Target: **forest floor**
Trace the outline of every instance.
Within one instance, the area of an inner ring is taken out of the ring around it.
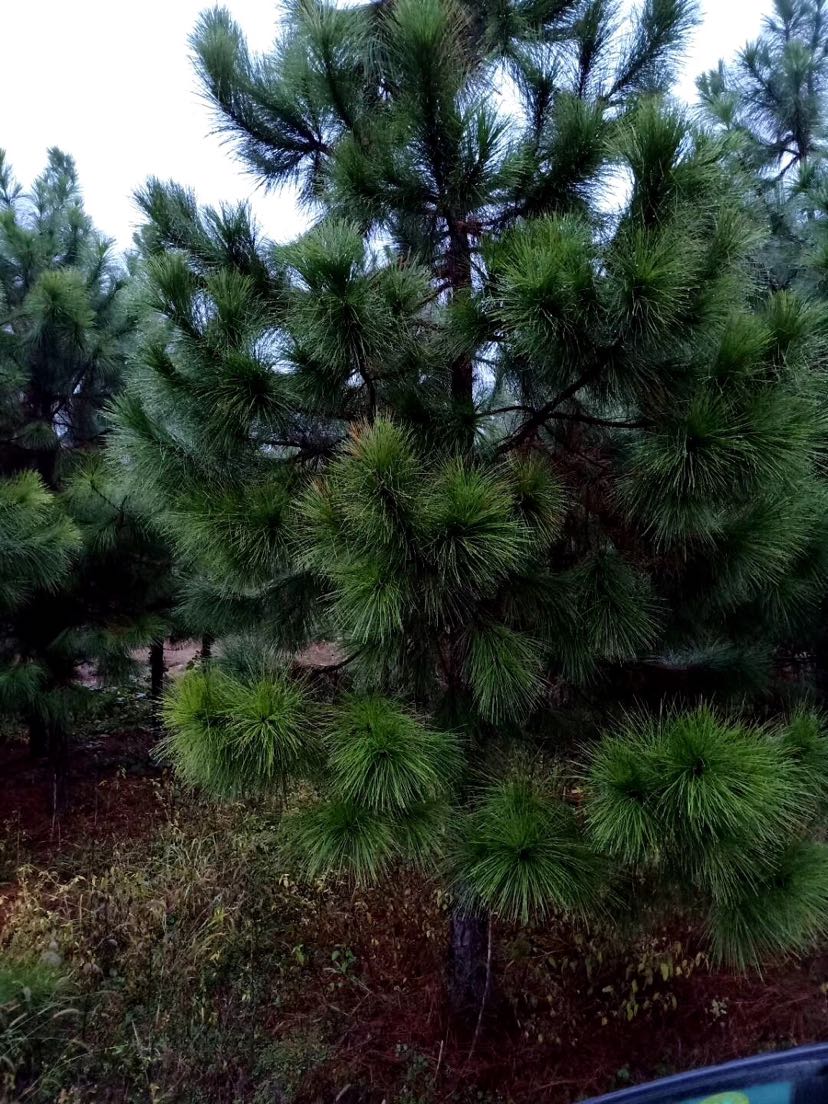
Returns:
[[[214,806],[180,790],[155,760],[145,700],[131,692],[103,693],[100,708],[75,747],[71,810],[56,820],[49,813],[48,779],[13,739],[0,746],[0,1101],[252,1104],[487,1102],[569,1101],[695,1066],[823,1039],[828,1021],[828,955],[781,964],[760,975],[738,976],[710,966],[698,934],[680,922],[643,940],[623,941],[553,923],[528,932],[502,927],[494,931],[493,996],[479,1036],[447,1015],[444,978],[450,902],[439,885],[421,876],[401,875],[390,889],[356,890],[338,881],[303,884],[280,858],[277,808],[264,804]]]

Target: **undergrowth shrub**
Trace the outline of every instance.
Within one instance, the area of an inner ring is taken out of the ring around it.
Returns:
[[[467,1069],[468,1042],[447,1043],[438,1077],[435,1063],[446,1028],[434,1014],[442,998],[445,941],[453,895],[424,871],[400,874],[394,896],[332,876],[309,882],[298,877],[291,851],[280,846],[280,806],[266,803],[214,805],[161,787],[154,835],[106,846],[92,842],[62,855],[58,869],[20,868],[14,898],[0,904],[7,920],[0,939],[0,1048],[5,1102],[44,1104],[206,1104],[300,1104],[334,1097],[345,1087],[379,1086],[389,1103],[476,1100],[478,1071]],[[610,924],[574,927],[553,915],[541,925],[498,924],[494,964],[502,979],[497,1041],[507,1054],[573,1055],[583,1040],[603,1039],[609,1048],[641,1022],[669,1034],[671,1019],[697,1013],[716,1029],[726,1010],[726,991],[717,989],[700,930],[679,921],[667,927],[655,916],[645,939]]]
[[[256,1015],[262,1005],[278,1004],[280,907],[291,894],[274,881],[272,822],[265,806],[247,812],[235,806],[223,809],[188,803],[147,842],[118,844],[103,871],[95,854],[75,857],[76,868],[93,872],[72,875],[23,867],[6,926],[3,952],[16,969],[52,948],[75,980],[82,1009],[77,1044],[84,1049],[72,1070],[61,1070],[62,1083],[77,1085],[109,1082],[144,1088],[143,1100],[204,1100],[205,1081],[233,1080],[235,1068],[258,1048],[261,1028]],[[45,1071],[51,1055],[40,1049],[25,1068],[19,1061],[15,1077],[26,1080],[29,1100],[51,1100],[55,1073]],[[168,1095],[145,1096],[150,1086],[161,1084]]]
[[[71,987],[66,976],[53,966],[43,962],[21,960],[0,961],[0,1099],[12,1101],[23,1084],[35,1085],[44,1100],[57,1088],[61,1076],[69,1070],[77,1054],[75,1033],[80,1012],[73,1005]]]

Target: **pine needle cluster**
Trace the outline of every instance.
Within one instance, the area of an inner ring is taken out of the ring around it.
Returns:
[[[825,766],[826,732],[819,716],[799,711],[782,724],[767,728],[748,727],[704,707],[691,712],[671,712],[655,718],[634,716],[599,745],[589,767],[585,808],[589,834],[597,847],[664,889],[669,886],[695,909],[705,902],[712,945],[716,955],[739,966],[758,965],[766,958],[784,951],[807,949],[825,934],[826,847],[808,837],[821,822],[820,805],[826,784]]]

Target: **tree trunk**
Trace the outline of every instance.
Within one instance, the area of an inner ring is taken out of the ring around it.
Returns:
[[[65,810],[68,804],[69,782],[69,734],[67,726],[59,721],[45,719],[36,715],[30,715],[28,722],[29,749],[31,757],[47,761],[49,771],[50,803],[53,815],[57,816]]]
[[[153,721],[157,726],[159,719],[160,707],[166,670],[164,655],[164,641],[155,641],[150,645],[149,654],[150,678],[150,695]]]
[[[474,410],[474,384],[473,363],[471,357],[465,353],[451,363],[451,393],[456,417],[462,421],[461,437],[464,443],[464,449],[471,450],[474,444],[475,431]],[[447,217],[450,244],[447,257],[447,276],[452,289],[452,298],[456,299],[459,295],[470,291],[472,286],[472,252],[469,236],[462,227],[462,220],[450,213]]]
[[[45,758],[48,752],[48,732],[46,724],[40,716],[30,715],[27,721],[29,750],[31,758],[36,759]]]
[[[212,650],[215,638],[211,634],[207,633],[202,638],[201,652],[200,654],[202,660],[208,660],[212,658]]]
[[[55,817],[59,816],[68,808],[69,798],[69,732],[67,726],[59,721],[51,721],[48,725],[48,755],[52,787],[52,812]]]
[[[488,981],[488,922],[485,914],[468,912],[457,908],[451,915],[451,941],[448,988],[451,1011],[455,1018],[473,1028],[479,1017],[487,997]]]

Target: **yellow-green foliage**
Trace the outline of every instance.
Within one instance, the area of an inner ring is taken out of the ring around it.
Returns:
[[[280,881],[274,856],[275,819],[265,806],[255,812],[231,805],[221,809],[182,800],[173,816],[170,792],[158,787],[158,829],[151,841],[121,844],[104,860],[91,849],[72,858],[73,874],[23,867],[0,943],[0,1037],[11,1055],[4,990],[19,992],[16,1005],[26,1012],[7,1073],[8,1084],[27,1085],[27,1099],[53,1104],[61,1088],[93,1083],[124,1086],[129,1095],[154,1083],[164,1084],[164,1093],[139,1099],[196,1101],[221,1098],[222,1069],[233,1064],[261,1036],[260,1009],[279,1002],[285,971],[297,967],[279,941],[307,903],[295,884]],[[74,1014],[63,1011],[70,995]]]

